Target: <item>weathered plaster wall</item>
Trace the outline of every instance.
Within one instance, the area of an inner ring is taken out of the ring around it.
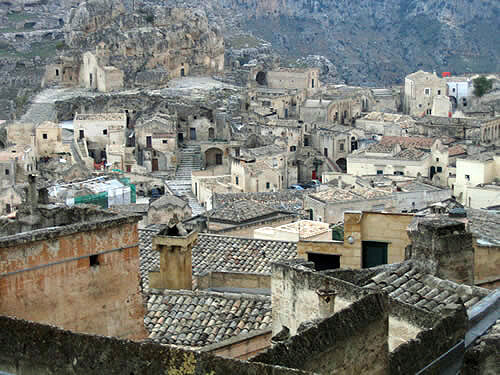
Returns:
[[[256,375],[311,374],[287,368],[227,359],[206,353],[202,353],[151,343],[140,343],[108,337],[86,335],[61,330],[57,328],[7,317],[0,317],[0,370],[14,373],[18,375],[47,375],[51,374],[70,375],[121,375],[125,374],[144,375],[156,374],[177,375],[225,375],[229,374]]]
[[[500,286],[500,246],[479,246],[475,240],[474,242],[474,281],[475,285],[491,289],[494,289]]]
[[[271,289],[271,276],[268,274],[248,273],[238,272],[209,272],[205,274],[197,276],[197,285],[198,289],[218,288],[222,287],[243,288]]]
[[[131,338],[143,338],[147,336],[142,321],[144,311],[139,290],[139,253],[137,223],[131,222],[103,228],[98,226],[89,230],[66,234],[61,234],[44,239],[28,238],[0,244],[0,313],[54,325],[80,332]],[[97,255],[98,264],[91,265],[91,256]]]
[[[387,337],[388,333],[388,312],[389,308],[387,297],[380,293],[374,293],[363,296],[346,308],[323,320],[311,322],[304,326],[300,335],[294,336],[284,342],[276,344],[271,349],[254,357],[251,361],[273,364],[280,364],[310,371],[320,374],[387,374],[389,366]]]

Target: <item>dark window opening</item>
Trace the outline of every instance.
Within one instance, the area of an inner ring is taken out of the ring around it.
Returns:
[[[324,254],[311,253],[307,253],[308,260],[314,263],[315,270],[318,271],[333,269],[337,269],[340,268],[340,255]]]
[[[383,170],[377,170],[377,175],[383,175]]]
[[[48,139],[48,135],[45,133],[43,133],[42,138],[44,139]]]
[[[295,152],[296,150],[296,146],[290,146],[290,152]]]
[[[442,172],[442,167],[437,167],[437,171],[438,173]]]
[[[9,169],[5,169],[5,175],[10,175],[10,170]]]
[[[152,148],[152,137],[150,136],[146,136],[146,147],[148,148]]]
[[[239,185],[239,177],[237,176],[236,175],[235,180],[236,185]]]
[[[168,140],[162,140],[163,145],[164,144],[167,144],[168,142]]]
[[[181,77],[184,77],[185,75],[185,70],[183,67],[180,72]]]
[[[79,130],[79,139],[83,139],[84,137],[84,130]]]
[[[270,187],[270,183],[268,182],[266,182],[266,189],[269,189]]]
[[[99,259],[99,255],[97,254],[93,255],[92,254],[89,258],[89,262],[91,267],[94,267],[99,265],[100,264]]]
[[[107,129],[103,129],[102,133],[104,134],[102,135],[107,135]]]
[[[57,69],[56,68],[55,73],[56,77],[60,76],[59,75],[59,70]]]
[[[6,204],[6,212],[7,214],[11,213],[11,206],[10,204]]]

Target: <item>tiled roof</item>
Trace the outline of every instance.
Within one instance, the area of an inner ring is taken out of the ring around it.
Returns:
[[[271,144],[271,145],[248,149],[244,150],[243,153],[248,154],[252,156],[257,158],[263,156],[267,156],[284,153],[285,151],[283,148],[275,144]]]
[[[108,113],[86,114],[77,114],[75,120],[86,121],[120,121],[120,120],[124,121],[126,120],[126,116],[124,112],[122,113]]]
[[[182,199],[174,195],[165,195],[151,203],[151,207],[157,208],[161,208],[171,205],[169,206],[185,207],[188,203]]]
[[[459,155],[466,154],[466,150],[463,146],[459,145],[455,145],[455,146],[449,148],[448,152],[450,157]]]
[[[228,202],[218,208],[212,210],[205,214],[207,216],[211,219],[231,222],[236,224],[258,219],[258,218],[279,212],[276,210],[260,203],[244,200],[233,202]]]
[[[486,210],[475,209],[467,208],[467,215],[468,229],[477,239],[480,244],[500,246],[500,214],[491,213]]]
[[[409,148],[405,149],[393,156],[393,159],[404,160],[421,160],[429,156],[431,154],[430,153],[414,148]]]
[[[149,337],[152,341],[163,344],[172,344],[193,347],[199,347],[223,341],[238,335],[248,334],[254,331],[271,329],[272,313],[270,296],[194,291],[152,290],[149,295],[147,303],[147,313],[144,319],[145,326],[149,333]]]
[[[194,347],[200,347],[223,341],[235,336],[247,334],[253,331],[271,329],[271,297],[267,296],[241,294],[176,290],[152,290],[149,295],[147,305],[147,312],[144,318],[144,325],[149,333],[149,337],[152,341],[163,344],[170,344]]]
[[[386,145],[392,145],[399,144],[403,148],[417,148],[430,149],[432,145],[436,139],[435,138],[421,137],[414,137],[392,136],[383,136],[380,143]]]
[[[385,196],[391,193],[390,192],[369,188],[359,188],[355,190],[350,190],[340,189],[335,187],[331,187],[326,190],[321,191],[310,195],[312,198],[316,198],[322,201],[327,202],[341,202],[346,201],[368,199]]]
[[[370,146],[365,150],[366,152],[375,153],[392,153],[394,148],[394,145],[384,144],[378,143]]]
[[[242,200],[246,200],[250,202],[262,204],[277,210],[282,210],[294,212],[298,212],[302,210],[303,206],[303,199],[304,191],[286,190],[287,191],[271,192],[239,193],[232,193],[214,194],[215,203],[217,207],[230,202],[234,202]]]
[[[437,312],[441,311],[446,305],[456,303],[460,297],[467,309],[474,305],[487,295],[489,291],[481,288],[457,284],[453,282],[435,277],[420,270],[417,265],[411,262],[401,263],[400,267],[394,268],[381,272],[372,278],[366,283],[365,287],[379,289],[388,293],[389,297],[420,308],[428,311]]]
[[[271,270],[271,263],[280,260],[297,258],[297,244],[292,242],[252,239],[206,234],[199,234],[197,243],[192,250],[192,261],[193,275],[198,275],[211,271],[227,271],[269,274]],[[140,267],[141,281],[143,288],[148,288],[149,284],[148,272],[159,268],[159,253],[152,249],[152,237],[158,233],[164,227],[156,225],[139,230],[140,244]]]

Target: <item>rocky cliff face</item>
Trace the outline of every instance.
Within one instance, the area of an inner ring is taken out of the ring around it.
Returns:
[[[221,31],[214,25],[210,24],[203,10],[151,5],[150,6],[138,5],[132,9],[124,2],[112,0],[90,0],[71,10],[65,22],[65,43],[72,49],[71,54],[89,51],[95,52],[98,46],[98,56],[105,65],[111,65],[124,71],[126,83],[130,86],[135,82],[136,75],[145,71],[164,69],[175,76],[175,72],[185,67],[185,74],[209,74],[223,70],[224,52],[224,43]]]
[[[386,84],[400,82],[407,73],[421,69],[452,72],[457,73],[499,71],[500,43],[500,3],[496,0],[457,0],[453,1],[437,0],[210,0],[211,7],[219,6],[228,17],[230,24],[236,24],[260,37],[269,41],[281,52],[290,56],[322,55],[331,60],[336,67],[342,79],[351,84]]]

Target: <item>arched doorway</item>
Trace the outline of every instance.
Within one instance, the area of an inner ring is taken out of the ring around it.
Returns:
[[[267,85],[267,76],[265,72],[261,71],[259,71],[256,76],[256,82],[260,85]]]
[[[220,149],[215,147],[212,147],[205,151],[205,158],[206,166],[208,167],[222,165],[223,163],[223,150]]]
[[[337,165],[341,168],[344,173],[346,172],[346,159],[344,158],[339,158],[336,162]]]

